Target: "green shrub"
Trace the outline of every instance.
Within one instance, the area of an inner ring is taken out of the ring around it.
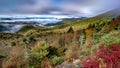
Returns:
[[[24,26],[16,33],[22,32],[25,32],[31,29],[35,28],[32,24],[28,24]]]
[[[72,27],[71,26],[67,32],[68,33],[73,33],[74,31]]]
[[[31,53],[30,56],[30,64],[36,66],[36,65],[40,65],[42,60],[46,57],[47,57],[47,56],[49,53],[49,45],[48,45],[44,43],[43,44],[39,44],[34,48],[33,48]]]
[[[67,49],[66,47],[61,47],[57,49],[57,54],[58,56],[62,56],[66,54],[65,53]]]
[[[51,64],[58,65],[56,64],[60,64],[64,61],[63,60],[62,58],[55,55],[51,56],[50,55],[49,61],[53,63]]]
[[[99,43],[106,44],[107,45],[116,44],[120,44],[120,36],[118,31],[112,31],[108,34],[106,34],[99,39]],[[116,36],[114,36],[114,34],[119,34]]]
[[[11,42],[11,46],[15,46],[17,44],[15,42]]]

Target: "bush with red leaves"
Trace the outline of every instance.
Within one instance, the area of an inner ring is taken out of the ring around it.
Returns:
[[[97,61],[89,60],[85,63],[84,64],[84,68],[99,68],[99,62]]]
[[[120,66],[120,45],[116,44],[113,44],[107,47],[103,46],[105,45],[100,45],[99,49],[94,53],[94,56],[91,56],[91,58],[87,58],[86,62],[83,63],[84,68],[103,68],[100,62],[102,61],[98,59],[102,59],[103,63],[104,61],[105,68],[119,68]],[[96,58],[93,57],[95,56]]]

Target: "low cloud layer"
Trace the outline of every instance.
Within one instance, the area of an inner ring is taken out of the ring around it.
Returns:
[[[91,16],[96,15],[103,12],[119,7],[119,0],[0,0],[0,14],[36,14],[40,15],[44,14],[53,15],[71,15],[86,16]]]

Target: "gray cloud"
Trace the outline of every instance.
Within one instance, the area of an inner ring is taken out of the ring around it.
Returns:
[[[3,4],[2,6],[4,6],[4,7],[1,7],[0,13],[9,13],[14,14],[12,13],[16,14],[14,13],[18,14],[16,13],[23,14],[46,14],[61,15],[75,15],[88,16],[92,16],[106,11],[114,8],[119,5],[119,0],[114,1],[116,0],[61,0],[60,4],[59,2],[53,2],[56,0],[11,0],[13,2],[10,2],[10,0],[4,0],[0,0],[0,3],[4,3]],[[8,1],[10,6],[11,3],[11,7],[6,6],[3,5],[8,5],[7,4]]]

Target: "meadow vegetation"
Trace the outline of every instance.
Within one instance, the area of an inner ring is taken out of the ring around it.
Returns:
[[[91,18],[79,21],[79,20],[68,23],[61,25],[49,28],[45,27],[36,27],[31,25],[27,25],[22,28],[17,32],[13,34],[9,33],[0,33],[0,68],[60,68],[56,66],[63,64],[61,63],[67,62],[71,63],[78,59],[80,60],[80,64],[82,68],[119,68],[120,66],[120,17],[112,18],[104,18],[95,17]]]

